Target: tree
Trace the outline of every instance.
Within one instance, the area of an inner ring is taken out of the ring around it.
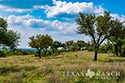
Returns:
[[[121,41],[123,42],[122,45],[122,56],[124,56],[125,58],[125,34],[124,35],[124,39]],[[122,33],[125,33],[125,28],[122,30]]]
[[[62,47],[62,43],[58,41],[54,41],[53,44],[53,49],[54,47],[57,51],[59,47]]]
[[[52,47],[51,46],[52,53],[54,53],[56,55],[60,54],[61,49],[64,47],[62,43],[58,41],[54,41]]]
[[[5,34],[7,30],[7,22],[2,18],[0,18],[0,47],[4,42],[5,38]]]
[[[6,32],[6,39],[5,37],[6,41],[5,42],[6,46],[10,47],[10,49],[15,49],[19,44],[20,34],[18,34],[18,33],[11,30],[10,30]]]
[[[7,29],[7,25],[8,25],[6,21],[7,20],[5,20],[2,18],[0,18],[0,29],[8,30]]]
[[[75,42],[72,41],[69,41],[65,42],[65,49],[66,51],[70,51],[73,43]]]
[[[107,53],[112,53],[113,51],[113,46],[111,42],[110,41],[106,41],[108,42],[104,43],[105,47],[106,47]]]
[[[125,27],[122,22],[121,22],[118,20],[114,21],[112,22],[114,23],[112,23],[114,27],[111,33],[112,33],[111,37],[109,39],[112,43],[114,48],[114,52],[116,56],[122,56],[122,46],[124,43],[123,42],[125,41],[123,41],[125,38],[125,33],[124,35],[125,31]]]
[[[18,33],[11,30],[8,30],[7,28],[7,24],[6,20],[5,20],[2,18],[0,18],[0,46],[5,47],[10,47],[10,49],[12,49],[16,48],[19,44],[20,35]]]
[[[122,56],[125,57],[125,39],[123,40],[122,51]]]
[[[78,51],[79,49],[78,44],[75,42],[74,42],[71,47],[71,51]]]
[[[85,48],[86,43],[84,41],[80,40],[79,40],[75,43],[77,43],[78,49],[79,50],[81,50]]]
[[[40,59],[41,57],[41,50],[42,50],[46,51],[48,47],[49,49],[50,45],[51,47],[53,43],[53,39],[48,35],[35,35],[37,36],[33,36],[29,38],[30,40],[30,42],[28,43],[30,47],[38,49],[37,50],[37,52]]]
[[[111,36],[110,32],[113,27],[112,24],[112,16],[111,18],[110,13],[105,11],[104,14],[105,15],[97,16],[91,14],[87,14],[79,13],[79,15],[77,19],[76,20],[76,21],[79,26],[77,28],[77,33],[80,34],[84,34],[90,37],[91,37],[92,41],[94,45],[94,50],[95,54],[94,55],[94,59],[92,60],[97,61],[97,54],[100,46],[103,42],[105,40]]]

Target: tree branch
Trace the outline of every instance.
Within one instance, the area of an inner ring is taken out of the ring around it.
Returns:
[[[101,38],[102,34],[101,32],[97,41],[97,43],[98,45]]]
[[[94,34],[92,34],[89,30],[89,34],[92,36],[94,43],[95,45],[96,43],[96,42]]]
[[[101,45],[104,40],[109,37],[111,36],[107,36],[103,38],[98,45]]]

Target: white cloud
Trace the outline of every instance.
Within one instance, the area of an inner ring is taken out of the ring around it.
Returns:
[[[74,28],[75,30],[77,26],[76,23],[61,22],[61,21],[56,20],[52,21],[40,19],[35,18],[32,16],[28,15],[20,16],[10,15],[7,19],[7,20],[9,24],[9,26],[20,26],[20,25],[27,28],[42,28],[47,30],[48,29],[54,31],[55,30],[59,30],[63,31],[67,33],[69,32],[73,32],[74,30]]]
[[[10,15],[10,16],[6,18],[9,26],[9,29],[19,32],[21,35],[21,45],[18,47],[28,47],[27,42],[28,44],[29,38],[30,36],[40,34],[48,34],[52,36],[54,40],[62,41],[62,42],[70,40],[77,40],[82,38],[83,37],[75,33],[77,32],[73,31],[76,29],[77,25],[74,23],[63,22],[56,20],[52,21],[40,19],[35,18],[32,16],[28,15],[20,16]],[[42,27],[37,28],[36,29],[35,24],[42,26]]]
[[[29,12],[33,10],[31,9],[24,9],[14,8],[10,8],[5,10],[8,12],[19,12],[17,13]]]
[[[35,6],[33,7],[37,9],[38,8],[46,9],[45,10],[45,11],[47,15],[47,17],[54,17],[61,14],[78,14],[80,12],[94,13],[99,14],[97,15],[103,14],[104,10],[104,8],[100,6],[93,6],[95,5],[91,2],[87,3],[88,2],[75,2],[75,3],[63,1],[59,1],[53,0],[53,4],[55,5],[51,6],[46,5],[42,6]]]
[[[2,5],[1,6],[0,4],[0,9],[5,9],[9,7]]]
[[[95,6],[93,10],[95,10],[93,12],[98,15],[103,15],[105,9],[101,6]]]
[[[45,9],[45,11],[47,15],[47,17],[54,17],[61,14],[70,14],[68,15],[78,14],[80,12],[95,13],[100,15],[101,14],[104,12],[104,8],[101,6],[96,6],[91,2],[86,3],[88,2],[75,2],[75,3],[63,1],[59,1],[53,0],[53,4],[52,6],[46,5],[40,5],[42,6],[38,5],[34,5],[33,7],[29,8],[24,8],[26,9],[20,8],[16,8],[8,6],[2,5],[0,5],[0,10],[2,10],[8,12],[15,12],[20,13],[27,12],[31,12],[38,9]]]
[[[30,12],[34,9],[30,8],[32,9],[25,9],[17,8],[13,8],[8,6],[2,5],[0,5],[0,10],[3,10],[7,12],[14,12],[21,13],[26,12]]]
[[[112,19],[117,19],[121,21],[121,22],[125,21],[125,16],[124,15],[112,14],[110,15],[114,18]]]

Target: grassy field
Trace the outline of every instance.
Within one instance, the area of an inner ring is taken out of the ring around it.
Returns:
[[[99,53],[98,56],[98,61],[94,62],[93,59],[93,52],[83,51],[79,51],[77,52],[71,52],[61,53],[60,55],[56,56],[43,57],[40,59],[36,57],[33,55],[16,56],[12,56],[4,58],[0,58],[0,83],[125,83],[125,58],[117,57],[115,57],[111,54],[107,54]],[[87,73],[89,69],[93,72],[100,73],[101,76],[96,75],[91,78],[91,75],[88,75]],[[116,74],[115,73],[111,74],[108,74],[111,72],[120,72],[119,75],[120,76],[115,77]],[[113,76],[114,74],[114,78]]]

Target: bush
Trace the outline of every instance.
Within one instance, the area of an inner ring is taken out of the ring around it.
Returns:
[[[88,48],[87,50],[89,51],[93,51],[93,48]]]
[[[56,56],[60,54],[60,50],[55,49],[52,53],[50,50],[51,54],[52,55]]]
[[[35,54],[35,52],[36,51],[26,50],[17,49],[13,51],[13,54],[16,55],[28,55]]]
[[[23,51],[21,49],[17,49],[15,50],[14,50],[13,54],[16,55],[23,55]]]
[[[103,46],[100,46],[99,51],[99,53],[107,53],[108,51],[105,45],[101,45]]]
[[[8,51],[6,50],[0,50],[0,57],[6,57],[8,55]]]
[[[125,45],[123,45],[122,48],[123,52],[122,50],[122,57],[125,57]]]
[[[28,55],[35,54],[35,52],[30,50],[24,50],[23,53],[23,55]]]

